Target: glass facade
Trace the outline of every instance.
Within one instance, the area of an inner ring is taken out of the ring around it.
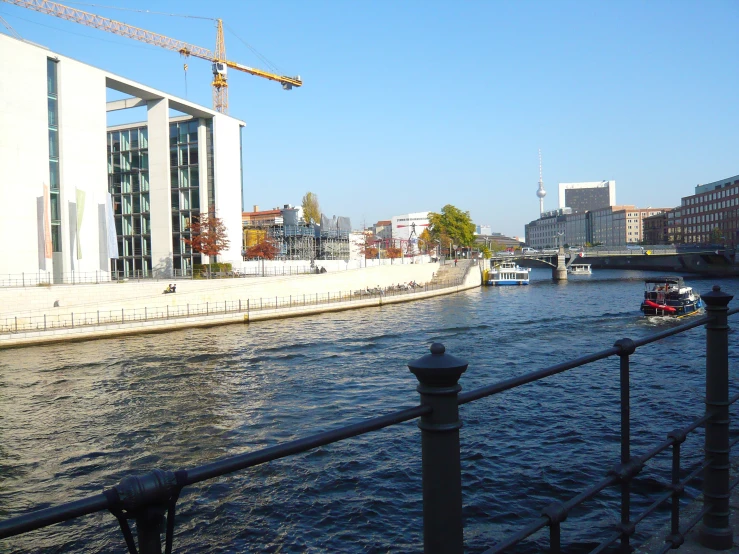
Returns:
[[[52,248],[53,252],[62,252],[61,227],[60,192],[59,165],[59,132],[58,109],[58,62],[47,57],[47,90],[48,122],[49,162],[49,186],[50,192],[51,226]]]
[[[120,258],[112,261],[111,270],[122,276],[150,276],[152,271],[148,147],[148,135],[146,125],[108,131],[108,160],[109,190],[113,196],[114,211]],[[201,214],[201,186],[207,186],[205,197],[210,206],[214,206],[213,177],[212,122],[204,122],[206,144],[205,153],[209,163],[201,164],[201,151],[199,137],[200,119],[170,122],[169,146],[170,150],[170,174],[173,268],[178,274],[191,272],[193,264],[202,264],[202,256],[184,242],[191,237],[191,222]],[[203,170],[201,175],[201,165],[207,165],[207,171]]]
[[[172,224],[173,268],[176,272],[190,273],[193,265],[202,263],[201,255],[193,250],[184,240],[191,238],[191,222],[200,215],[200,189],[201,183],[198,134],[199,120],[195,119],[187,121],[170,123],[170,172]]]
[[[108,157],[109,191],[112,195],[119,254],[119,258],[111,261],[111,270],[120,276],[150,276],[152,268],[150,221],[149,173],[148,164],[148,132],[145,126],[121,130],[109,131],[107,149]]]

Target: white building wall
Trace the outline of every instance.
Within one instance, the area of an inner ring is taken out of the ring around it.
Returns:
[[[43,242],[39,243],[39,221],[38,213],[39,199],[43,200],[43,186],[49,184],[49,168],[46,67],[48,52],[38,48],[28,49],[25,44],[0,33],[0,204],[3,208],[3,214],[0,218],[0,233],[5,239],[0,242],[0,274],[25,272],[52,271],[51,259],[44,259]]]
[[[392,225],[392,238],[396,240],[401,240],[405,241],[409,239],[415,224],[415,236],[418,237],[423,231],[429,227],[428,211],[421,212],[399,215],[391,217]]]
[[[95,68],[49,51],[41,47],[0,34],[0,203],[4,208],[4,214],[0,221],[0,233],[14,240],[0,241],[0,273],[24,273],[53,272],[52,258],[45,258],[43,236],[43,186],[49,184],[47,58],[58,59],[57,72],[61,231],[61,254],[55,256],[64,274],[100,271],[101,267],[100,244],[98,238],[98,204],[104,204],[107,188],[105,86],[104,74]],[[77,190],[83,191],[85,196],[81,227],[77,229]],[[76,239],[79,230],[79,247]]]
[[[147,114],[150,197],[150,213],[152,256],[152,267],[154,275],[158,277],[168,277],[172,275],[173,266],[171,188],[170,168],[169,123],[169,102],[167,98],[147,101]]]
[[[76,272],[91,273],[101,269],[107,271],[110,267],[104,251],[101,256],[99,206],[105,204],[108,186],[106,151],[106,88],[104,74],[92,67],[63,57],[58,64],[59,125],[60,145],[60,179],[62,222],[62,242],[64,273]],[[84,205],[78,205],[77,190],[84,192]],[[76,213],[82,211],[81,225],[78,229],[78,220]]]
[[[223,222],[227,229],[227,235],[230,241],[229,249],[221,253],[219,260],[224,262],[241,263],[242,209],[242,191],[241,142],[240,138],[242,122],[221,114],[214,116],[213,127],[214,173],[216,214]]]

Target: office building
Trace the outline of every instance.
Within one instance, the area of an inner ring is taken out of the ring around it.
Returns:
[[[611,180],[605,181],[574,183],[559,183],[559,208],[562,209],[566,207],[571,208],[572,212],[578,213],[616,205],[616,182]]]
[[[219,262],[240,260],[242,188],[241,145],[242,121],[58,54],[41,46],[0,34],[0,201],[6,208],[6,216],[0,220],[0,232],[15,240],[0,243],[0,259],[13,260],[12,273],[49,274],[55,283],[69,281],[72,275],[125,276],[166,276],[191,271],[193,264],[213,261],[193,251],[183,240],[190,237],[190,224],[202,213],[213,213],[224,222],[232,245],[219,256]],[[107,128],[108,113],[135,107],[145,109],[145,121]],[[120,99],[108,101],[109,90],[115,91]]]
[[[682,238],[682,243],[698,245],[720,244],[735,248],[739,245],[739,174],[731,177],[710,183],[696,186],[694,195],[682,198],[680,207],[681,213],[680,223]]]

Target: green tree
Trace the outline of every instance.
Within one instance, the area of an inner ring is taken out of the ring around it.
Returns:
[[[489,259],[492,257],[492,253],[490,249],[485,245],[480,245],[479,249],[484,259]]]
[[[316,223],[320,222],[320,209],[317,195],[311,192],[308,192],[303,196],[302,201],[303,217],[306,224]]]
[[[711,232],[710,236],[711,244],[723,244],[724,240],[724,236],[719,227],[715,227]]]
[[[431,234],[434,239],[450,238],[457,246],[471,246],[474,240],[475,227],[471,220],[469,211],[464,212],[452,205],[448,204],[442,208],[441,213],[429,213],[429,220],[431,228]],[[445,246],[444,241],[441,246]]]
[[[427,253],[435,246],[431,235],[428,229],[424,229],[419,237],[418,246],[420,251],[424,251]]]
[[[506,247],[501,243],[496,241],[491,241],[489,247],[491,252],[498,252],[505,251]]]

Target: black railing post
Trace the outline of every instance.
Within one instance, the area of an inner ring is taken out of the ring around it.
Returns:
[[[459,430],[461,426],[458,410],[458,394],[461,389],[458,380],[469,364],[465,361],[445,353],[445,347],[439,343],[433,343],[430,348],[431,353],[408,364],[409,369],[415,374],[419,382],[417,389],[421,397],[421,404],[432,408],[431,413],[424,415],[418,423],[422,438],[422,472],[424,535],[424,554],[462,554],[463,548],[462,498]]]
[[[711,507],[704,517],[699,532],[699,538],[702,545],[715,550],[726,550],[733,546],[733,532],[729,522],[730,470],[729,451],[729,413],[728,396],[729,392],[728,365],[728,325],[727,320],[728,304],[734,296],[721,292],[719,285],[714,285],[712,291],[702,297],[706,305],[707,315],[713,317],[706,325],[706,412],[713,415],[705,424],[705,456],[710,465],[705,469],[703,485],[704,503]]]
[[[631,460],[630,449],[630,355],[635,352],[635,343],[630,339],[624,338],[617,341],[614,346],[619,348],[620,368],[620,410],[621,452],[620,459],[622,468],[628,468]],[[626,471],[625,478],[621,479],[621,529],[624,534],[621,537],[620,552],[625,554],[630,552],[630,537],[633,532],[633,527],[630,523],[630,490],[631,476]]]
[[[126,541],[130,549],[132,538],[126,519],[135,519],[139,554],[161,554],[161,536],[166,520],[165,515],[169,508],[170,516],[174,515],[171,507],[179,494],[177,479],[174,472],[155,469],[147,474],[126,477],[116,487],[104,492],[108,498],[110,510],[119,521]]]

